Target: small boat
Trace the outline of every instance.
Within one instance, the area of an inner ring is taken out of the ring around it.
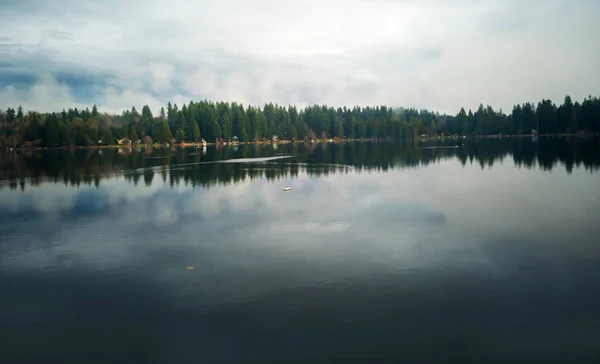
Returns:
[[[287,192],[291,190],[291,188],[289,187],[287,187],[282,190],[286,192]]]

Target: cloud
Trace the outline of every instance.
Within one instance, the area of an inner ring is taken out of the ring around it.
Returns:
[[[29,0],[18,2],[0,2],[0,20],[5,30],[0,42],[0,104],[10,106],[21,104],[27,109],[49,110],[96,105],[102,110],[114,112],[147,104],[156,112],[169,101],[180,103],[204,99],[234,101],[250,104],[275,103],[304,105],[318,103],[334,105],[377,104],[420,107],[454,113],[462,106],[474,109],[480,102],[509,110],[514,103],[550,98],[558,102],[568,93],[577,100],[597,91],[600,77],[593,67],[600,63],[600,41],[592,37],[600,28],[593,16],[600,8],[597,2],[587,0],[521,1],[447,1],[374,0],[328,1],[304,0],[291,3],[268,0],[249,2],[239,0],[169,1],[54,1]]]

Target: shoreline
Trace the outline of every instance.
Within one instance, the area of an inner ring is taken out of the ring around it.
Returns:
[[[312,144],[330,143],[335,144],[354,142],[377,141],[404,141],[408,140],[413,141],[422,142],[438,140],[461,140],[484,139],[501,139],[524,138],[549,137],[573,137],[584,138],[597,137],[600,133],[559,133],[555,134],[525,134],[505,135],[501,134],[487,135],[451,135],[447,136],[441,135],[422,136],[415,139],[385,137],[383,138],[339,139],[341,138],[321,139],[293,140],[279,140],[275,142],[267,141],[260,141],[228,143],[215,142],[197,143],[180,143],[167,145],[161,144],[137,144],[76,146],[44,147],[36,147],[26,146],[7,148],[4,151],[31,150],[64,150],[87,149],[109,149],[141,147],[142,148],[195,148],[199,149],[208,146],[212,146],[227,147],[235,145],[274,145],[295,143]]]

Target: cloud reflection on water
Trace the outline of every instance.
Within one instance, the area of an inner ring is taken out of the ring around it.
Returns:
[[[82,349],[72,355],[86,358],[98,348],[77,335],[83,324],[114,353],[137,353],[136,359],[188,360],[200,349],[205,359],[283,357],[302,343],[312,349],[304,354],[341,353],[358,356],[370,353],[369,346],[382,353],[397,353],[399,337],[411,342],[403,351],[407,357],[419,358],[418,348],[440,347],[435,355],[461,355],[457,342],[467,352],[488,353],[507,348],[522,354],[537,343],[559,343],[564,350],[591,350],[586,340],[585,323],[596,309],[589,304],[597,295],[591,285],[598,277],[596,261],[600,251],[589,238],[600,234],[595,218],[599,215],[597,177],[581,171],[549,173],[538,169],[518,169],[505,161],[487,169],[450,159],[415,168],[397,169],[382,173],[311,175],[305,171],[276,180],[246,178],[235,183],[204,188],[183,183],[173,185],[157,175],[145,184],[135,185],[124,177],[105,179],[97,188],[46,183],[21,191],[0,190],[0,283],[10,298],[0,302],[0,320],[12,329],[4,338],[14,352],[25,342],[38,342],[36,354],[59,358],[67,342]],[[36,330],[18,331],[25,321],[43,323]],[[45,335],[41,328],[60,327],[64,335]],[[578,302],[579,314],[560,313],[573,311],[572,302]],[[24,280],[28,289],[18,288]],[[551,347],[543,352],[556,354]]]

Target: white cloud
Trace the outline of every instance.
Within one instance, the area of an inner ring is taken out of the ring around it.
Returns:
[[[168,101],[181,102],[203,98],[258,104],[269,102],[304,105],[312,103],[325,103],[333,105],[374,104],[421,107],[455,113],[462,106],[473,108],[482,103],[509,109],[514,103],[550,98],[558,102],[567,92],[578,100],[596,91],[600,76],[593,68],[600,63],[600,41],[590,35],[596,33],[600,27],[593,16],[599,7],[596,2],[585,0],[526,1],[514,0],[457,1],[361,0],[319,2],[315,0],[288,2],[265,0],[250,2],[237,0],[96,2],[59,0],[51,3],[36,1],[0,5],[0,21],[3,25],[5,44],[0,46],[0,56],[7,65],[0,69],[0,104],[13,105],[20,103],[27,107],[47,110],[95,103],[102,109],[112,112],[148,103],[155,112]],[[25,93],[10,82],[15,72],[42,77]],[[67,89],[48,74],[74,74],[81,78],[78,87]],[[93,90],[96,96],[88,102],[80,98],[81,88]]]

